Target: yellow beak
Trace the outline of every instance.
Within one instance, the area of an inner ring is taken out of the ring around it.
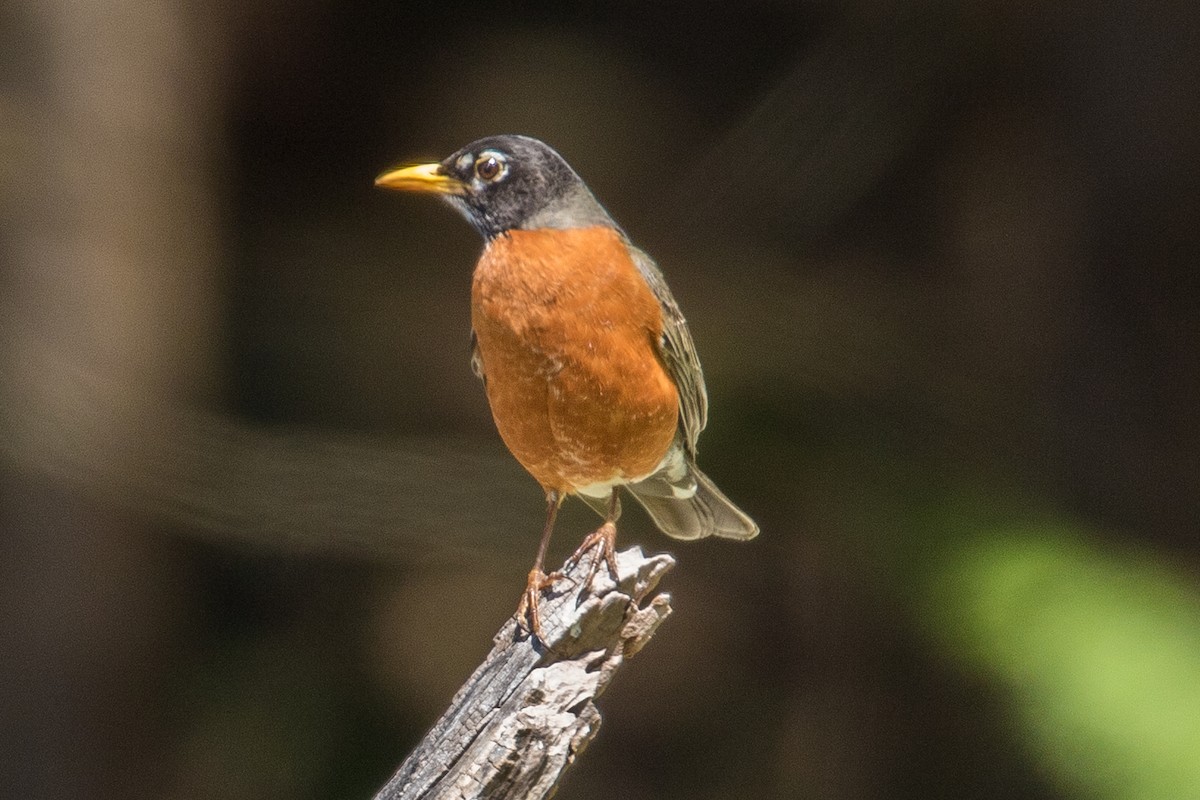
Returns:
[[[441,172],[441,164],[431,163],[400,168],[383,173],[375,179],[375,186],[402,191],[462,195],[467,187],[459,180]]]

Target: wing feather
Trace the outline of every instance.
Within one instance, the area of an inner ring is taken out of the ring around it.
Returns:
[[[661,270],[649,256],[630,244],[630,251],[637,268],[647,282],[662,308],[663,324],[663,335],[659,344],[659,354],[678,391],[680,400],[680,417],[685,448],[694,460],[698,436],[707,424],[708,400],[704,378],[693,340],[685,319],[670,291]]]
[[[477,334],[472,329],[470,337],[470,366],[475,376],[483,382],[486,387],[487,383],[481,356],[479,350]]]

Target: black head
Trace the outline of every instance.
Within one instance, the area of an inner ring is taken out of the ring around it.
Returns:
[[[388,172],[376,179],[376,185],[399,190],[440,193],[464,215],[483,236],[491,238],[511,229],[571,228],[614,224],[580,178],[557,152],[540,140],[518,135],[498,135],[477,140],[438,163],[417,165]]]

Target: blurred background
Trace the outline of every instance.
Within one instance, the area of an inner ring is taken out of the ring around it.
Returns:
[[[673,552],[680,563],[664,582],[677,611],[601,700],[604,726],[561,790],[569,798],[1200,798],[1200,281],[1200,46],[1200,8],[1191,3],[646,3],[106,0],[13,0],[0,6],[0,780],[13,798],[369,798],[436,718],[514,608],[538,540],[542,495],[502,447],[467,361],[470,270],[481,242],[440,203],[373,190],[372,177],[399,162],[440,158],[483,134],[531,133],[558,148],[668,276],[699,344],[713,406],[700,463],[764,530],[753,543],[667,541],[630,504],[621,541]],[[560,520],[551,561],[564,557],[596,520],[576,503]]]

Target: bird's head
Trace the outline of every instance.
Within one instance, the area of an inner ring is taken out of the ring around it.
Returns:
[[[558,153],[540,140],[520,135],[497,135],[477,140],[439,162],[403,167],[383,173],[374,181],[377,186],[397,190],[440,194],[463,215],[484,237],[490,239],[512,229],[573,228],[603,225],[615,227],[612,220],[581,179]]]

